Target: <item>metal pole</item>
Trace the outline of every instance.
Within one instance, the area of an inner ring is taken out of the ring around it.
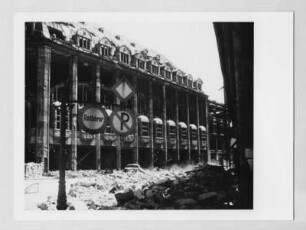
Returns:
[[[65,91],[63,100],[61,106],[61,117],[60,138],[60,142],[59,163],[59,186],[57,202],[57,209],[60,210],[66,210],[67,208],[67,200],[65,182],[65,174],[66,158],[65,154],[66,146],[66,121],[65,121],[67,106],[66,104],[68,95],[68,86],[67,88],[68,82],[66,82],[65,85]]]

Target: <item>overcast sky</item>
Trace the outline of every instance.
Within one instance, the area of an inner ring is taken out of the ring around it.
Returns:
[[[139,44],[154,50],[167,58],[178,68],[189,74],[193,75],[194,78],[200,78],[204,81],[203,88],[204,92],[208,95],[211,100],[215,100],[224,103],[222,72],[221,74],[220,64],[213,24],[208,22],[167,22],[163,23],[157,22],[151,22],[133,21],[131,22],[127,21],[109,21],[97,22],[105,28],[134,41]]]

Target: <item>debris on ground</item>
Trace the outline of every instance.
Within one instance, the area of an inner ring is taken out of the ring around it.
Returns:
[[[98,172],[94,170],[71,172],[67,171],[67,180],[75,180],[67,189],[67,202],[78,203],[78,205],[72,205],[70,210],[87,209],[99,210],[110,209],[233,209],[237,207],[237,198],[238,194],[237,187],[237,180],[231,173],[218,166],[202,165],[196,165],[184,167],[175,166],[164,169],[142,169],[138,164],[129,165],[123,170],[114,170],[111,172]],[[43,210],[52,210],[56,209],[54,198],[47,197],[47,201],[40,203],[38,207]],[[57,178],[57,173],[54,173],[54,177]]]
[[[43,163],[38,163],[30,162],[25,164],[25,178],[41,178],[43,174]]]

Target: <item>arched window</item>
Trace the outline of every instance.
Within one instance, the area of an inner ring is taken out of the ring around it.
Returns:
[[[145,65],[146,61],[145,63],[145,57],[141,54],[139,53],[135,55],[136,61],[136,68],[143,70],[145,69]]]
[[[183,77],[184,73],[183,75],[182,71],[177,71],[177,83],[181,85],[183,84]]]
[[[76,45],[82,48],[89,50],[91,49],[91,45],[92,37],[88,31],[84,29],[80,29],[76,32],[75,39]]]
[[[105,57],[111,56],[112,46],[112,44],[108,38],[103,38],[99,41],[98,46],[98,50],[100,55],[103,56],[107,56]]]
[[[151,66],[151,68],[152,74],[157,75],[159,75],[159,65],[156,61],[152,61]]]
[[[130,65],[130,59],[131,51],[125,46],[121,46],[119,50],[119,60],[120,62],[125,64]]]
[[[192,75],[188,75],[187,78],[188,76],[188,88],[192,88],[193,84],[193,79]]]
[[[165,77],[167,80],[171,80],[171,68],[168,66],[166,66],[165,69]]]

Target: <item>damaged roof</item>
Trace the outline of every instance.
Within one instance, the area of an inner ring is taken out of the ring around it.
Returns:
[[[172,72],[181,72],[183,76],[187,76],[189,79],[193,79],[191,75],[186,73],[179,69],[169,60],[165,56],[149,48],[143,46],[121,35],[119,35],[107,29],[96,23],[88,22],[40,22],[42,26],[41,31],[44,37],[51,39],[54,35],[50,29],[61,32],[63,40],[68,43],[73,43],[73,39],[75,35],[80,35],[91,40],[92,46],[91,44],[92,49],[88,51],[94,54],[93,48],[103,40],[101,39],[107,39],[113,46],[117,48],[125,46],[129,49],[132,55],[136,55],[140,53],[144,56],[146,56],[146,61],[154,60],[158,62],[159,64]],[[200,82],[198,83],[203,84],[202,80],[198,77],[195,81]]]

